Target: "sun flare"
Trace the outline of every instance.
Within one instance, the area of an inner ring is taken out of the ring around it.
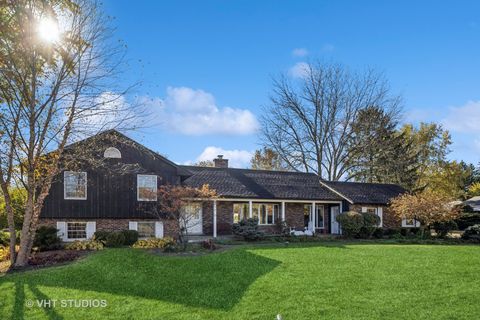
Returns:
[[[43,19],[39,21],[38,28],[38,33],[40,38],[44,41],[51,43],[58,41],[60,37],[60,33],[59,28],[57,22],[50,18],[43,18]]]

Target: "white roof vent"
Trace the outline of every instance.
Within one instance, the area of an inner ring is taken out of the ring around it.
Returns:
[[[121,158],[121,154],[119,150],[118,149],[113,147],[108,147],[104,152],[104,157],[107,158]]]

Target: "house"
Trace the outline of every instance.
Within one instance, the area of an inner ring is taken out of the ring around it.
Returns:
[[[214,161],[215,167],[201,167],[178,165],[115,130],[110,130],[68,146],[62,164],[63,170],[54,181],[40,216],[40,224],[55,226],[64,241],[90,238],[96,230],[111,231],[129,229],[137,230],[141,237],[156,237],[173,236],[173,221],[155,215],[158,185],[171,184],[200,187],[207,183],[219,195],[213,199],[192,201],[189,208],[196,218],[188,226],[190,234],[216,236],[231,234],[233,224],[244,218],[258,217],[260,228],[267,232],[278,232],[278,222],[285,221],[290,228],[324,234],[341,234],[341,228],[335,219],[338,214],[350,210],[376,213],[380,218],[380,227],[415,227],[413,222],[396,220],[388,209],[389,200],[405,191],[400,186],[390,184],[335,182],[325,181],[311,173],[274,171],[228,168],[228,160],[219,155]]]

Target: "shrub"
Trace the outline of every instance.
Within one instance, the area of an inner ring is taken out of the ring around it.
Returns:
[[[476,242],[480,242],[480,224],[479,224],[468,227],[466,230],[465,230],[462,236],[462,239],[467,240],[475,241]]]
[[[393,237],[400,235],[400,229],[396,228],[387,228],[383,230],[384,237],[385,236],[386,236],[390,238]]]
[[[359,212],[349,211],[339,214],[336,219],[340,224],[343,232],[347,237],[354,237],[359,233],[361,229],[364,225],[364,218]]]
[[[124,236],[125,239],[123,244],[129,246],[133,245],[134,243],[138,241],[139,236],[138,231],[134,230],[123,230],[122,232]]]
[[[175,250],[175,244],[176,244],[174,239],[170,237],[166,237],[164,238],[152,238],[139,240],[134,243],[132,247],[135,248],[141,248],[148,249],[157,248],[162,249],[165,251],[170,251]]]
[[[8,247],[0,246],[0,262],[8,260],[10,255]]]
[[[247,241],[253,241],[260,240],[264,238],[264,233],[258,230],[258,219],[256,218],[247,218],[249,219],[244,219],[242,220],[238,223],[233,225],[232,230],[235,235],[241,236]]]
[[[464,230],[470,226],[477,225],[475,224],[480,224],[480,213],[476,212],[465,212],[467,213],[462,213],[457,220],[455,220],[458,226],[459,230]]]
[[[455,230],[458,228],[458,227],[455,221],[451,220],[453,221],[437,222],[436,221],[433,225],[433,229],[434,228],[437,234],[437,237],[444,238],[447,236],[450,231]]]
[[[54,227],[42,226],[36,230],[35,238],[34,239],[33,246],[38,248],[39,251],[43,251],[54,250],[60,249],[62,247],[60,238],[57,234],[58,230]]]
[[[65,248],[67,250],[90,250],[94,251],[97,250],[101,250],[104,248],[104,244],[100,241],[94,240],[85,240],[81,241],[77,240],[73,242],[66,245]]]
[[[107,237],[111,232],[107,231],[99,230],[101,231],[96,231],[94,234],[93,239],[99,241],[106,241]]]
[[[9,246],[10,240],[10,234],[7,232],[0,231],[0,246]]]
[[[379,239],[383,238],[384,234],[384,232],[383,228],[376,228],[372,235],[374,238]]]
[[[363,219],[363,227],[361,228],[360,235],[364,238],[370,238],[377,228],[379,223],[380,223],[380,217],[373,213],[364,212],[366,213],[362,213]]]
[[[105,246],[108,247],[119,247],[124,245],[125,241],[125,237],[123,233],[121,232],[110,232],[106,237],[105,242]]]

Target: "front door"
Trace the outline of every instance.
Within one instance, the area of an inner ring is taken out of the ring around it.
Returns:
[[[340,212],[340,207],[338,206],[333,206],[330,208],[331,218],[331,233],[334,234],[340,234],[340,227],[338,222],[337,222],[336,218]]]
[[[203,234],[203,230],[202,209],[202,203],[190,203],[183,208],[183,217],[186,227],[188,234],[194,235],[199,234]]]

